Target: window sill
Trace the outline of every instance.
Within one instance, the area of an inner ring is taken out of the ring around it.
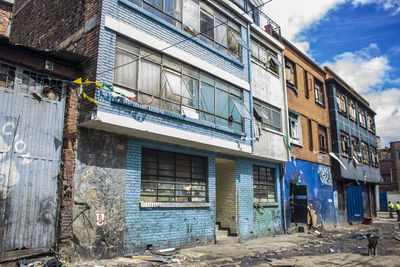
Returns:
[[[278,202],[272,202],[268,203],[270,202],[261,203],[255,202],[255,205],[258,205],[262,207],[277,207],[279,206]],[[254,208],[256,208],[255,206]]]
[[[301,140],[297,140],[290,138],[290,143],[293,145],[300,146],[298,147],[303,147],[302,141]]]
[[[209,122],[203,121],[188,117],[184,115],[179,114],[149,106],[141,105],[132,101],[121,99],[117,97],[113,97],[110,93],[102,91],[102,94],[108,94],[107,98],[110,97],[112,103],[124,106],[131,108],[134,108],[166,116],[185,121],[191,123],[221,131],[238,136],[239,137],[244,136],[244,133],[235,130],[222,126]]]
[[[140,201],[140,207],[143,208],[209,208],[211,207],[211,203],[207,202],[148,202]]]
[[[317,101],[315,101],[316,104],[325,109],[326,108],[325,105]]]
[[[297,89],[295,85],[294,86],[291,82],[287,81],[286,80],[287,87],[293,90],[297,96],[299,94],[299,90]]]
[[[283,136],[283,133],[277,130],[272,129],[267,126],[262,125],[262,130],[276,134]]]
[[[118,0],[118,2],[143,14],[149,18],[156,21],[166,27],[180,34],[186,36],[184,37],[193,41],[211,51],[226,59],[243,68],[244,67],[244,63],[232,58],[207,44],[204,42],[195,38],[191,35],[188,34],[182,30],[168,23],[164,20],[160,18],[156,17],[151,13],[147,11],[133,3],[128,0]],[[242,52],[242,56],[243,58],[243,54]]]

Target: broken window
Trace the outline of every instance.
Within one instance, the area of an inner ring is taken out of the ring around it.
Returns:
[[[300,141],[301,137],[300,117],[298,114],[295,114],[291,112],[289,112],[289,128],[290,138],[294,139],[295,140]]]
[[[184,154],[142,148],[141,191],[140,200],[146,202],[207,202],[207,191],[206,158]]]
[[[20,92],[24,93],[31,94],[35,97],[40,99],[45,98],[52,100],[59,101],[64,94],[64,89],[63,82],[59,80],[50,78],[50,77],[34,72],[26,70],[23,70],[22,75],[22,82],[19,87]]]
[[[340,133],[341,145],[341,152],[342,156],[350,157],[348,156],[350,156],[349,135],[343,132],[342,132]]]
[[[361,142],[361,150],[363,159],[363,163],[365,164],[369,164],[370,160],[369,159],[369,153],[368,144],[367,144],[363,142]]]
[[[377,151],[375,147],[371,146],[371,162],[373,167],[379,167],[379,163]]]
[[[12,89],[14,88],[15,72],[16,68],[13,66],[7,64],[1,63],[0,64],[0,87],[2,87],[8,89]]]
[[[337,110],[344,115],[346,115],[347,111],[346,100],[345,96],[338,90],[337,89],[336,94]]]
[[[367,125],[368,123],[368,128],[370,131],[374,133],[375,131],[375,125],[374,120],[372,115],[368,114],[367,119],[368,117]]]
[[[139,4],[142,4],[144,9],[160,18],[161,18],[175,26],[181,27],[182,17],[182,0],[144,0]]]
[[[183,25],[183,30],[190,34],[194,36],[200,33],[200,10],[199,1],[193,0],[183,0],[183,11],[184,9],[182,21]]]
[[[237,130],[242,132],[243,118],[251,119],[249,113],[243,102],[243,94],[242,89],[236,87],[199,70],[181,63],[181,62],[168,56],[159,54],[154,51],[125,39],[118,37],[117,43],[115,63],[114,84],[123,89],[128,90],[138,95],[138,102],[148,102],[153,95],[154,99],[152,106],[178,113],[192,118],[204,120]],[[130,55],[125,59],[126,54]]]
[[[279,75],[279,70],[281,66],[278,59],[278,55],[276,52],[269,48],[262,45],[257,42],[252,40],[250,43],[250,48],[252,59],[263,66],[268,70],[273,73],[277,75]]]
[[[319,137],[319,141],[320,151],[323,152],[328,152],[327,139],[327,130],[325,126],[319,125],[318,128]]]
[[[253,103],[254,115],[255,119],[261,122],[264,127],[272,129],[280,132],[282,130],[281,127],[281,110],[266,103],[256,99],[253,99]]]
[[[259,203],[267,203],[276,202],[276,187],[275,176],[274,174],[276,169],[272,168],[253,165],[253,175],[254,197],[254,202]]]
[[[366,126],[366,122],[365,113],[364,109],[360,108],[359,109],[359,122],[361,126],[365,128]]]
[[[315,78],[314,77],[314,81],[315,99],[316,103],[321,104],[319,105],[325,106],[324,99],[324,94],[323,83],[317,79]]]
[[[355,159],[360,163],[361,163],[361,159],[362,155],[361,154],[359,141],[356,137],[352,136],[351,138],[352,146],[352,154]]]
[[[351,120],[356,121],[356,110],[354,101],[351,98],[348,102],[348,104],[349,116]]]
[[[295,64],[295,63],[287,59],[285,59],[285,76],[287,84],[291,87],[297,87],[296,73]]]

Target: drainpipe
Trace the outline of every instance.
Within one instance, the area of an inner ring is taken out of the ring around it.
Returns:
[[[248,67],[248,78],[250,99],[249,100],[249,111],[251,118],[253,118],[252,99],[252,95],[251,76],[251,69],[250,71],[251,64],[250,45],[250,30],[251,24],[249,23],[247,23],[247,33],[246,35],[248,47],[247,51]],[[251,119],[250,128],[250,138],[252,150],[252,155],[254,152],[254,143],[253,126],[253,122]]]
[[[282,172],[281,170],[282,178],[282,201],[283,219],[283,223],[284,233],[287,233],[286,216],[285,198],[285,178],[286,168],[286,164],[285,162],[281,164]]]

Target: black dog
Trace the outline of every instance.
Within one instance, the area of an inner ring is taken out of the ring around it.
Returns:
[[[372,255],[372,253],[375,257],[377,255],[377,251],[376,246],[377,246],[379,237],[377,236],[372,235],[369,233],[367,233],[366,236],[368,240],[368,255]]]

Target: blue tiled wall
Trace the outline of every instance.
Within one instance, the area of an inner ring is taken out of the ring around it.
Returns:
[[[238,226],[240,237],[244,239],[268,234],[282,231],[281,214],[281,206],[280,202],[281,196],[279,173],[279,164],[268,163],[261,161],[252,160],[243,158],[237,160],[236,170],[237,172],[237,187],[239,203],[239,215]],[[266,207],[262,210],[254,208],[253,170],[253,165],[271,167],[275,168],[276,194],[277,203],[274,206]]]
[[[335,206],[335,189],[333,186],[329,186],[322,184],[318,170],[320,165],[330,169],[330,167],[324,165],[296,159],[296,168],[293,159],[286,164],[285,183],[285,196],[286,216],[286,221],[287,227],[290,227],[291,222],[290,203],[289,199],[290,195],[290,182],[296,183],[293,174],[297,177],[301,169],[302,173],[299,185],[307,185],[307,198],[308,204],[313,204],[315,210],[318,216],[318,224],[322,220],[325,226],[328,224],[332,225],[336,224],[337,218],[337,214]]]
[[[136,139],[130,138],[128,142],[127,154],[126,201],[126,209],[125,207],[126,219],[125,244],[128,252],[131,251],[146,249],[146,244],[152,244],[154,249],[172,247],[179,247],[188,244],[201,244],[213,242],[215,230],[215,156],[212,154],[185,148],[144,141]],[[211,208],[140,208],[139,203],[140,199],[141,177],[141,153],[142,147],[164,150],[202,156],[208,158],[208,195]]]

